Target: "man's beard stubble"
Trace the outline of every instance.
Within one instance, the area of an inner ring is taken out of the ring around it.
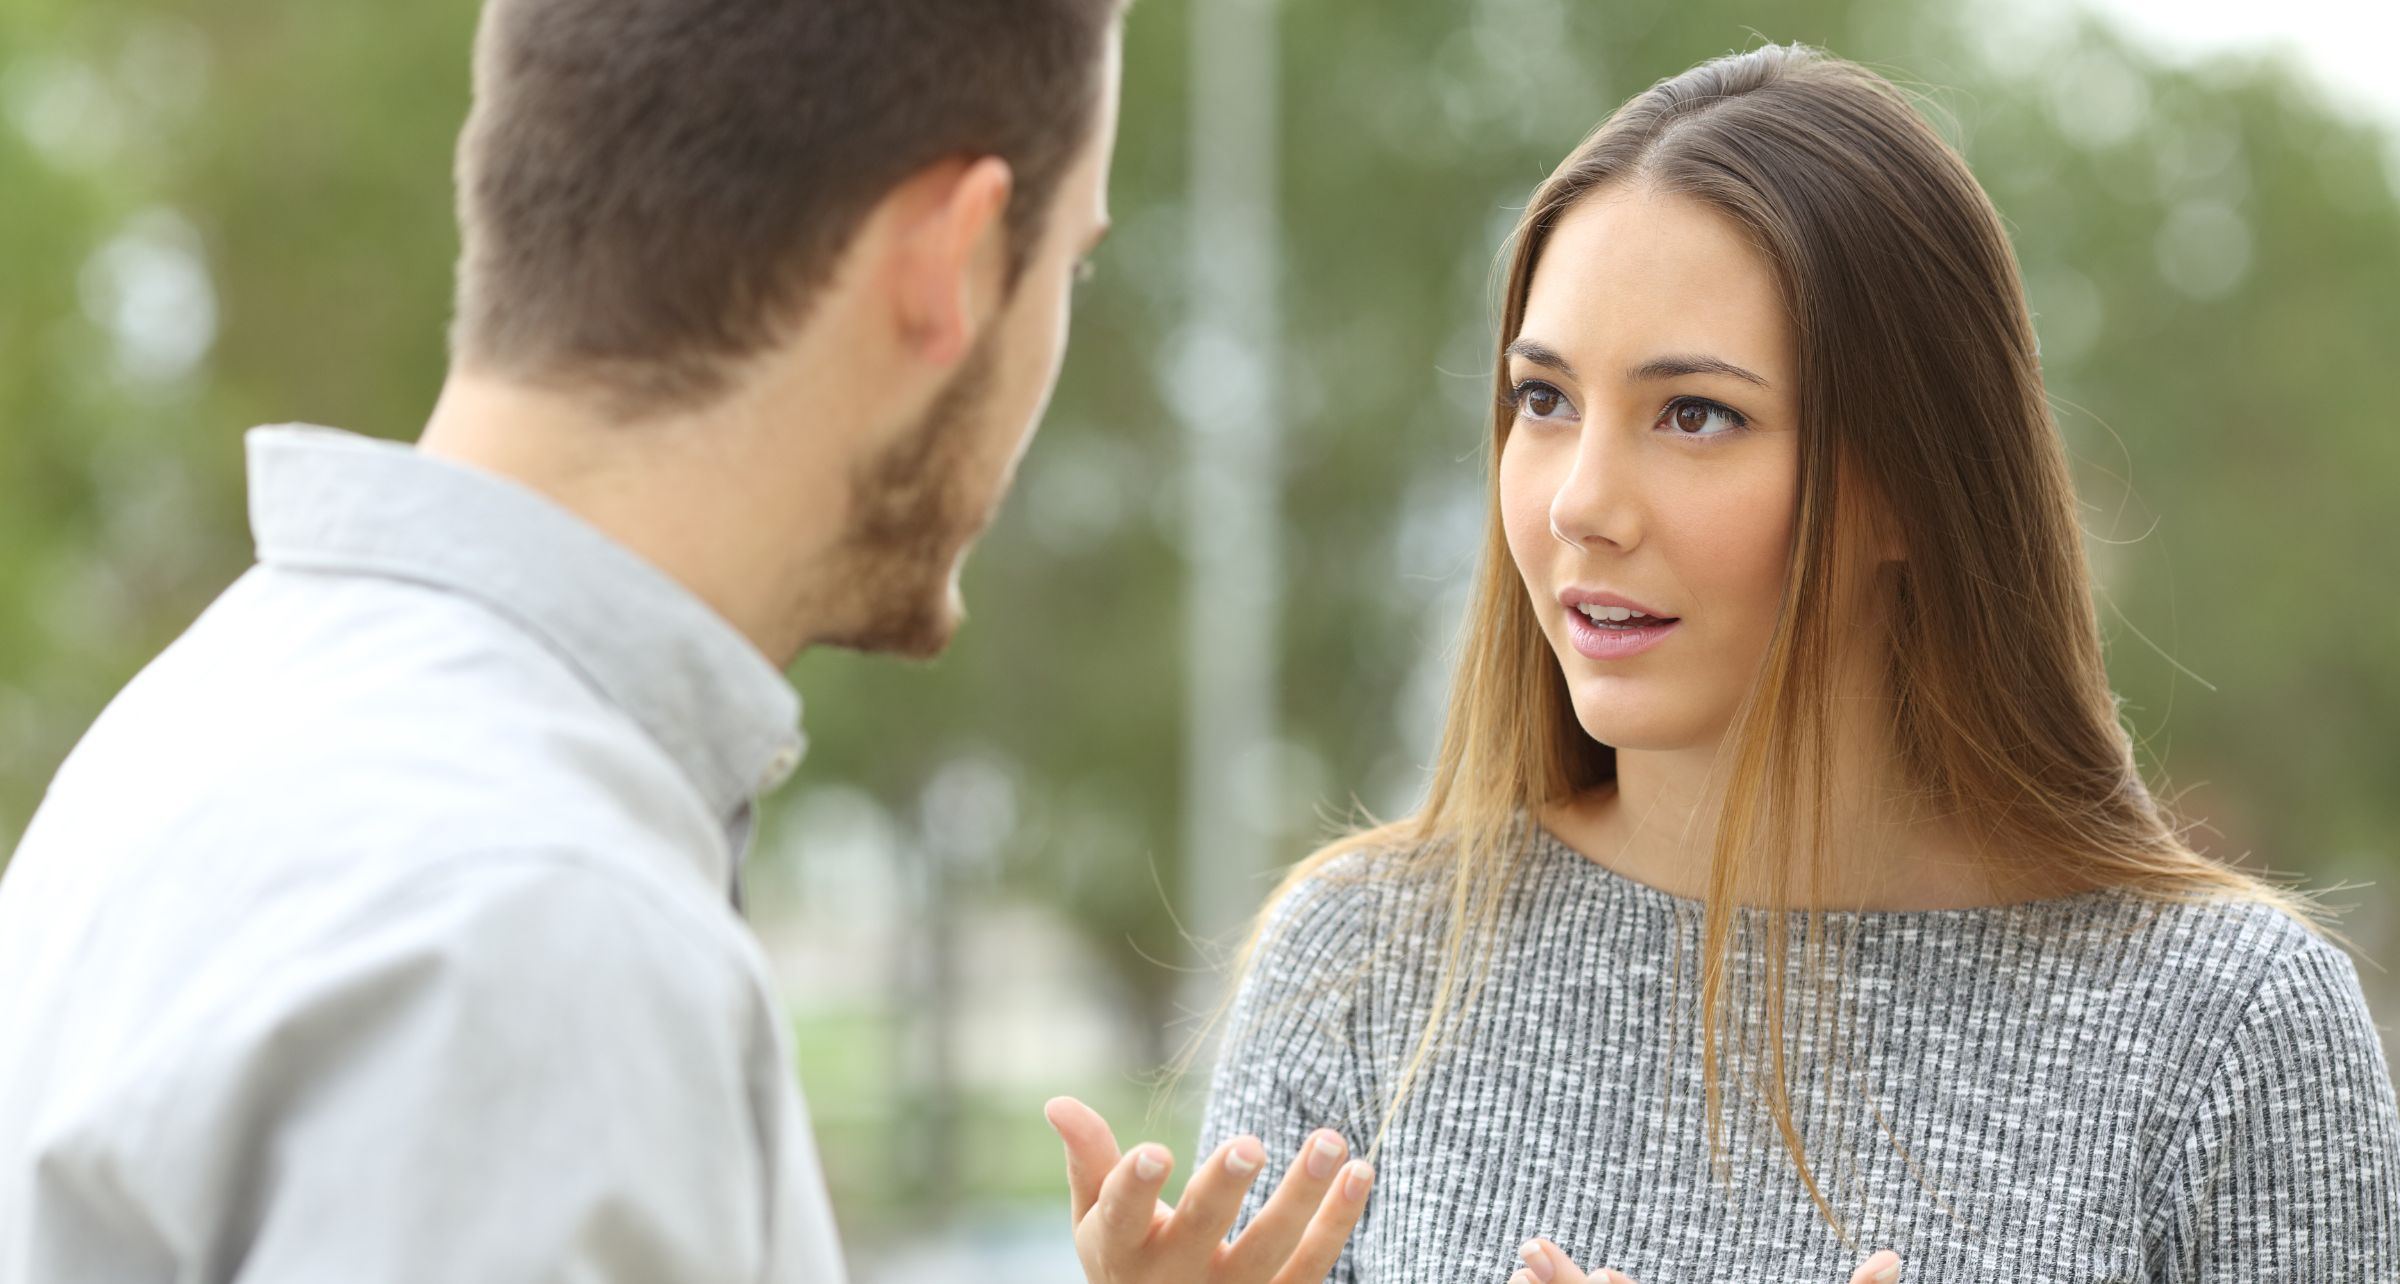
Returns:
[[[998,497],[983,501],[985,479],[971,477],[996,363],[997,333],[992,331],[975,346],[920,420],[880,455],[862,462],[852,475],[853,524],[827,561],[822,594],[808,609],[820,643],[866,652],[930,659],[946,648],[962,619],[951,585],[960,556],[988,521]]]

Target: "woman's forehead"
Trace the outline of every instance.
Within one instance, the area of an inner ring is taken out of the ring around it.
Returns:
[[[1637,365],[1664,351],[1705,353],[1760,372],[1776,385],[1789,386],[1792,338],[1774,267],[1732,220],[1690,197],[1637,188],[1603,190],[1576,203],[1559,219],[1535,266],[1520,334],[1564,353],[1579,369]]]

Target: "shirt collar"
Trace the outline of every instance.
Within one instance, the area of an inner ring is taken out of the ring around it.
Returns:
[[[548,498],[519,483],[399,444],[305,424],[255,428],[247,434],[251,521],[261,564],[408,579],[467,595],[535,636],[636,721],[676,761],[728,828],[740,827],[752,799],[788,779],[803,753],[799,698],[786,679],[744,635],[677,581]]]

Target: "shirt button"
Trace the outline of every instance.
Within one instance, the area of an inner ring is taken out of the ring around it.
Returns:
[[[767,773],[762,783],[762,788],[770,789],[782,783],[796,770],[801,756],[798,747],[787,746],[778,750],[770,762]]]

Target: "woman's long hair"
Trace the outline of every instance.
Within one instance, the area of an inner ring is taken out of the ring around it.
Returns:
[[[1616,111],[1538,188],[1514,233],[1496,347],[1517,337],[1532,275],[1551,232],[1575,203],[1610,185],[1639,185],[1691,199],[1735,223],[1774,266],[1795,337],[1799,407],[1798,498],[1787,579],[1775,631],[1719,757],[1724,800],[1708,877],[1700,955],[1702,1058],[1712,1154],[1717,1154],[1730,1013],[1764,1010],[1758,1097],[1824,1218],[1842,1229],[1809,1164],[1787,1093],[1783,1031],[1786,914],[1794,871],[1824,869],[1832,704],[1840,658],[1859,635],[1834,621],[1868,528],[1895,532],[1906,560],[1883,569],[1891,743],[1911,795],[2008,862],[1990,873],[2001,886],[2116,887],[2157,901],[2232,897],[2274,904],[2313,924],[2317,910],[2303,897],[2195,852],[2143,784],[2107,675],[2063,446],[2048,406],[2015,260],[1997,213],[1960,158],[1890,83],[1866,69],[1803,47],[1770,46],[1711,61],[1657,84]],[[1275,902],[1340,855],[1367,848],[1397,854],[1437,887],[1446,924],[1429,1017],[1384,1109],[1387,1129],[1452,1015],[1473,1002],[1513,870],[1543,809],[1615,779],[1615,751],[1584,733],[1506,543],[1497,498],[1498,459],[1511,428],[1504,358],[1496,362],[1489,519],[1447,722],[1427,801],[1414,817],[1351,835],[1294,866],[1251,932],[1240,966],[1246,970]],[[1764,907],[1761,994],[1735,997],[1736,905]]]

